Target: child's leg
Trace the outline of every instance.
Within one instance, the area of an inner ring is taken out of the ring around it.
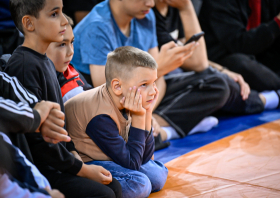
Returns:
[[[182,137],[186,136],[192,129],[206,117],[210,115],[222,107],[227,101],[229,96],[229,92],[227,83],[223,77],[220,74],[210,67],[202,72],[196,73],[192,73],[186,72],[176,76],[172,75],[166,77],[166,82],[167,86],[166,93],[162,101],[159,105],[155,110],[154,113],[159,115],[175,129],[178,134]]]
[[[150,181],[148,177],[144,174],[136,170],[133,170],[125,168],[117,164],[112,161],[91,161],[93,162],[88,162],[85,164],[92,164],[99,165],[110,171],[113,177],[119,181],[122,187],[122,192],[123,198],[129,198],[134,197],[132,198],[143,197],[148,197],[152,190],[152,186]]]
[[[152,192],[156,192],[162,189],[166,181],[168,173],[168,169],[164,166],[164,164],[158,161],[150,160],[146,164],[142,165],[139,171],[145,174],[149,179],[152,185]]]
[[[121,196],[121,187],[118,181],[115,178],[109,185],[105,185],[89,179],[77,176],[72,175],[68,173],[58,173],[44,172],[45,175],[49,181],[52,187],[52,188],[60,190],[67,198],[101,198],[99,197],[106,198],[120,198]]]

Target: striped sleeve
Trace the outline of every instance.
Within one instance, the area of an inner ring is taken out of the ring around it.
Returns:
[[[10,133],[17,132],[23,133],[26,132],[35,131],[38,127],[41,121],[39,113],[28,106],[38,102],[37,96],[35,96],[22,86],[22,84],[18,81],[16,77],[11,77],[7,74],[3,72],[0,72],[0,131],[5,132],[3,133],[12,132]]]
[[[24,88],[20,82],[18,81],[16,77],[11,77],[7,74],[3,72],[0,72],[0,96],[4,98],[8,98],[12,100],[17,102],[21,102],[31,104],[37,103],[38,101],[37,97],[35,96]]]
[[[27,132],[34,131],[38,128],[41,121],[39,113],[31,108],[30,108],[28,104],[23,102],[17,102],[17,103],[11,100],[0,97],[0,131],[1,131],[5,133],[11,132],[9,133],[22,133]]]
[[[12,198],[16,197],[19,198],[51,198],[51,196],[43,189],[37,189],[31,186],[30,186],[26,183],[22,183],[16,180],[11,180],[7,174],[6,174],[1,175],[0,173],[0,197]]]

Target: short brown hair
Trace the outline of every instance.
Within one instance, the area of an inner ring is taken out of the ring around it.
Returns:
[[[107,56],[107,60],[105,70],[106,83],[109,87],[113,78],[125,78],[129,77],[129,73],[134,69],[137,67],[144,67],[153,69],[157,69],[157,64],[153,57],[147,52],[141,50],[137,48],[130,46],[125,46],[117,48],[112,52],[110,52]]]
[[[16,27],[17,27],[20,32],[24,34],[22,22],[22,18],[26,15],[34,16],[35,18],[39,18],[39,13],[44,7],[46,3],[46,0],[10,0],[9,4],[10,10],[11,15]]]

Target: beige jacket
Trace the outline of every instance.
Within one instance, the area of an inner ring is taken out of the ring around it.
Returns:
[[[66,128],[75,145],[75,146],[84,162],[95,160],[102,160],[106,161],[111,160],[108,156],[104,154],[101,150],[95,143],[86,133],[86,129],[89,122],[96,116],[101,114],[105,114],[111,117],[118,127],[119,133],[123,138],[126,142],[128,139],[128,135],[129,129],[131,122],[131,118],[132,117],[128,116],[128,120],[125,119],[117,107],[114,103],[110,94],[105,84],[98,87],[84,92],[72,98],[65,103]]]

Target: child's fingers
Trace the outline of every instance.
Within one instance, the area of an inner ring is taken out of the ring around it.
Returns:
[[[66,119],[65,118],[65,114],[60,110],[56,109],[52,109],[50,112],[49,117],[54,116],[52,117],[58,118],[62,120]]]
[[[125,97],[123,97],[120,101],[121,105],[124,106],[125,101]]]
[[[51,186],[47,186],[43,189],[47,190],[51,190],[50,187]]]
[[[141,109],[142,107],[142,95],[140,94],[138,102],[138,109]]]
[[[110,171],[109,171],[106,169],[102,167],[101,168],[101,173],[106,176],[110,176],[111,175]]]
[[[124,106],[127,107],[128,107],[130,99],[130,95],[131,95],[132,88],[130,87],[126,97],[125,96]]]
[[[100,176],[103,184],[107,184],[106,185],[112,182],[112,176],[111,175],[107,176],[108,175],[101,174]]]
[[[48,101],[47,100],[48,105],[52,106],[49,108],[54,109],[56,109],[60,111],[61,109],[60,105],[57,103],[52,102]]]
[[[131,91],[129,102],[128,105],[129,103],[129,108],[133,108],[134,102],[136,91],[137,90],[135,86],[134,85]]]
[[[137,89],[136,95],[134,101],[134,106],[137,106],[139,101],[140,93],[141,95],[141,90],[139,89]]]

